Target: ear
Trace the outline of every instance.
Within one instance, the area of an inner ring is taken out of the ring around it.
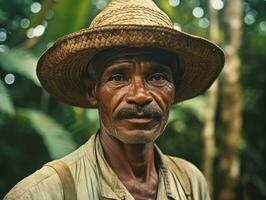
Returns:
[[[174,82],[172,89],[171,101],[171,105],[173,105],[177,102],[175,102],[177,93],[176,86],[176,85]]]
[[[95,83],[92,79],[86,78],[83,79],[83,80],[85,88],[86,96],[88,101],[92,108],[96,108],[97,107],[97,103],[96,92]]]

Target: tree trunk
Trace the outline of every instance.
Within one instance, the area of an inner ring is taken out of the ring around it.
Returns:
[[[207,181],[210,194],[211,198],[212,197],[213,189],[213,162],[216,148],[215,147],[215,138],[214,134],[215,128],[215,116],[217,108],[218,83],[217,79],[210,88],[207,93],[207,104],[205,118],[204,126],[202,134],[203,150],[203,164],[202,169]],[[218,19],[218,13],[211,5],[213,0],[209,0],[209,10],[210,20],[209,39],[214,42],[218,43],[219,34]]]
[[[241,132],[242,120],[241,116],[242,112],[242,105],[241,88],[239,82],[240,60],[238,53],[240,47],[242,32],[242,0],[227,0],[225,6],[224,20],[225,26],[225,42],[224,48],[226,56],[226,60],[225,67],[222,74],[221,81],[221,121],[222,129],[221,152],[219,165],[221,182],[219,197],[220,200],[231,200],[236,199],[236,190],[238,182],[240,170],[239,148],[239,144],[241,136]]]

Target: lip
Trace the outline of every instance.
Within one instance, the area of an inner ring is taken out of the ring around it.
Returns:
[[[149,123],[153,121],[153,119],[149,118],[126,118],[128,119],[123,119],[125,120],[132,123],[141,123],[139,124],[143,123],[141,124],[148,123]]]

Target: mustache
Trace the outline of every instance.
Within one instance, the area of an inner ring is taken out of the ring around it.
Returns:
[[[151,107],[146,107],[135,105],[130,106],[124,107],[118,110],[114,115],[114,120],[119,120],[131,118],[142,118],[153,119],[158,121],[161,120],[163,115],[161,111],[155,108]]]

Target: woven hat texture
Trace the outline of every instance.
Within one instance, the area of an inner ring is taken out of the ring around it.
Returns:
[[[152,0],[112,0],[103,11],[96,16],[89,27],[65,36],[57,40],[54,45],[43,54],[39,60],[37,66],[37,75],[42,85],[49,93],[65,103],[75,106],[84,107],[92,107],[87,100],[87,92],[82,81],[86,75],[88,64],[94,55],[104,49],[112,47],[147,47],[164,49],[173,53],[178,57],[179,63],[183,73],[175,99],[175,103],[186,100],[201,94],[209,88],[221,71],[224,64],[224,54],[222,50],[210,41],[174,29],[173,24],[167,15],[161,10],[157,6]]]

